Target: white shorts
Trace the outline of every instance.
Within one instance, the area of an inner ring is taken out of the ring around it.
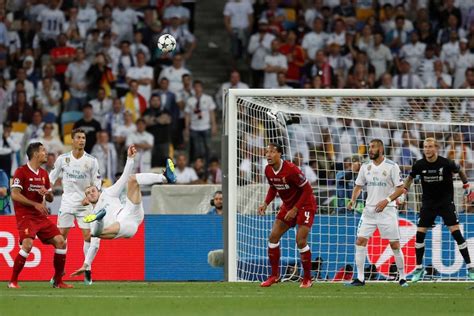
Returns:
[[[80,229],[90,229],[90,223],[83,223],[83,217],[91,213],[92,207],[84,208],[85,207],[75,209],[67,207],[63,207],[61,204],[57,219],[57,228],[71,228],[75,227],[74,219],[76,219]]]
[[[127,197],[126,202],[124,207],[117,215],[116,221],[120,223],[120,228],[119,232],[115,238],[130,238],[134,236],[137,231],[139,226],[142,222],[144,217],[144,212],[143,203],[136,204],[132,203]]]
[[[382,213],[376,213],[374,207],[365,207],[359,222],[357,233],[357,237],[362,237],[368,239],[372,236],[376,229],[378,228],[382,238],[387,239],[392,241],[396,240],[400,240],[400,236],[398,218],[398,210],[394,207],[386,207]]]

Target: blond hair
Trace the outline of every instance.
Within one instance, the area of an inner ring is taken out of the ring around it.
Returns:
[[[432,137],[429,137],[425,139],[424,142],[424,143],[429,142],[430,142],[434,143],[435,147],[439,148],[439,145],[436,139]]]

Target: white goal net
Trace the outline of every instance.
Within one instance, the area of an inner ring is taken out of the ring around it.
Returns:
[[[300,167],[312,186],[318,205],[318,209],[310,235],[309,242],[312,252],[313,276],[319,280],[338,281],[350,279],[355,268],[354,252],[357,226],[364,204],[364,193],[359,200],[353,212],[346,209],[360,164],[367,159],[367,147],[371,139],[378,138],[384,142],[386,156],[400,165],[403,179],[410,171],[413,161],[422,158],[422,140],[427,137],[435,137],[440,145],[439,154],[454,160],[464,167],[470,180],[474,181],[474,93],[470,90],[230,90],[226,102],[225,120],[226,124],[228,172],[227,178],[228,206],[227,229],[228,281],[261,281],[271,274],[267,254],[268,236],[281,202],[277,198],[269,207],[265,216],[257,215],[258,204],[263,203],[268,187],[264,174],[265,162],[265,147],[270,142],[277,142],[284,147],[284,159],[292,161]],[[424,264],[427,269],[427,279],[466,280],[466,267],[454,240],[439,217],[436,224],[427,235]],[[409,275],[415,268],[415,238],[417,217],[421,204],[421,186],[415,181],[406,201],[401,201],[399,208],[401,243],[405,258],[405,270]],[[366,264],[366,280],[385,280],[396,279],[397,271],[388,241],[381,239],[377,230],[369,242]],[[281,274],[284,280],[298,280],[302,272],[295,240],[295,230],[291,228],[281,241]],[[474,206],[466,204],[460,182],[456,177],[455,188],[455,202],[463,232],[474,261]]]

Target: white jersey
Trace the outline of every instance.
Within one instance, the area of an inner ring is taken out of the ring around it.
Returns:
[[[394,162],[385,158],[379,166],[375,165],[372,160],[362,165],[355,183],[360,186],[367,186],[367,192],[368,194],[366,202],[366,207],[373,208],[375,207],[377,203],[385,199],[396,190],[395,188],[403,184],[403,183],[400,177],[400,167]],[[391,201],[387,206],[396,206],[395,201]]]
[[[86,153],[79,159],[77,159],[73,156],[72,151],[67,153],[60,155],[55,162],[54,167],[49,176],[51,184],[54,184],[58,178],[62,178],[63,194],[61,204],[61,212],[73,212],[79,210],[87,210],[91,207],[81,205],[85,197],[85,190],[88,186],[93,185],[100,189],[101,185],[101,178],[99,172],[99,165],[96,158]]]
[[[107,212],[104,218],[104,227],[108,227],[115,222],[120,222],[121,226],[127,224],[124,222],[131,221],[138,227],[144,219],[144,215],[142,207],[142,203],[138,204],[142,211],[135,211],[127,205],[132,203],[130,202],[127,203],[127,198],[125,202],[122,201],[121,196],[125,189],[129,178],[133,173],[134,159],[127,158],[127,161],[122,174],[115,184],[103,190],[96,204],[93,208],[93,214],[103,209]]]

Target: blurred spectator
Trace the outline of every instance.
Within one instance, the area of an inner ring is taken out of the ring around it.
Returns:
[[[342,118],[337,121],[334,125],[331,130],[331,135],[332,143],[334,146],[334,151],[336,154],[336,163],[342,163],[345,157],[349,157],[353,155],[358,154],[358,144],[363,144],[361,137],[360,129],[356,126],[352,119],[346,118]]]
[[[190,19],[190,10],[182,5],[182,1],[180,0],[171,0],[171,4],[165,8],[164,12],[163,13],[163,22],[167,25],[171,24],[172,20],[173,17],[178,16],[179,16],[179,24],[183,26],[186,30],[188,29],[188,25],[187,25]]]
[[[387,46],[383,44],[383,33],[376,33],[374,36],[374,45],[368,49],[367,54],[369,58],[370,62],[375,68],[375,80],[380,80],[381,76],[388,70],[390,69],[392,61],[393,61],[393,57],[390,50]]]
[[[215,97],[215,100],[219,110],[222,111],[223,107],[223,97],[227,92],[230,89],[247,89],[250,87],[245,83],[241,82],[241,78],[240,74],[237,70],[233,70],[230,74],[230,81],[223,83],[219,89]]]
[[[43,125],[44,127],[42,112],[39,110],[34,110],[33,113],[32,117],[32,121],[27,127],[24,133],[22,144],[22,155],[23,157],[26,152],[26,148],[28,144],[29,144],[31,139],[37,139],[43,136]]]
[[[83,112],[83,118],[73,124],[73,129],[79,128],[85,131],[86,136],[86,140],[85,151],[90,154],[92,149],[96,142],[96,136],[97,132],[101,130],[101,126],[99,122],[93,118],[93,109],[91,104],[85,104],[82,110]]]
[[[452,77],[447,73],[443,71],[443,64],[441,60],[436,60],[434,63],[434,76],[430,76],[428,77],[426,82],[425,83],[425,88],[446,89],[448,89],[452,87]]]
[[[421,159],[423,157],[419,148],[419,139],[415,138],[408,130],[402,131],[402,143],[400,147],[397,146],[392,154],[395,162],[399,164],[401,171],[405,174],[411,171],[411,169],[415,161]]]
[[[301,45],[304,50],[306,54],[306,58],[312,59],[315,55],[318,50],[323,49],[327,42],[329,37],[329,35],[323,31],[324,27],[324,21],[320,18],[316,18],[313,23],[313,31],[305,34],[302,40],[302,44]]]
[[[5,171],[8,177],[10,177],[12,171],[12,167],[14,156],[21,148],[20,144],[12,137],[12,124],[8,121],[3,123],[3,132],[0,139],[0,164],[1,168]]]
[[[268,32],[268,20],[264,18],[260,18],[258,25],[258,33],[253,34],[250,38],[248,48],[248,52],[252,57],[250,66],[252,75],[252,86],[255,88],[263,88],[263,83],[265,64],[265,58],[271,51],[271,46],[275,36]]]
[[[135,172],[148,172],[151,168],[152,150],[154,143],[154,136],[146,131],[146,122],[142,119],[136,119],[136,131],[126,136],[126,147],[134,144],[137,149],[137,154],[135,158]]]
[[[462,84],[460,88],[465,89],[467,89],[474,88],[474,69],[473,67],[469,67],[471,68],[466,69],[465,76],[465,80],[463,84]]]
[[[21,43],[18,32],[12,27],[13,19],[13,12],[9,12],[4,19],[4,23],[8,31],[7,33],[8,39],[8,43],[10,59],[13,62],[17,62],[19,59],[21,51]]]
[[[347,82],[347,86],[353,88],[373,88],[376,80],[375,75],[375,68],[370,62],[368,58],[367,52],[359,50],[357,53],[355,60],[352,66],[349,68]]]
[[[316,185],[317,183],[318,178],[316,174],[313,169],[309,166],[309,164],[304,163],[303,156],[300,152],[295,153],[295,154],[293,158],[293,163],[301,169],[306,178],[312,186]]]
[[[66,105],[66,111],[75,111],[79,110],[86,104],[87,100],[87,89],[88,85],[86,79],[86,74],[91,64],[85,59],[85,53],[83,48],[77,48],[75,55],[75,61],[68,65],[65,74],[65,82],[71,88],[69,89],[71,96],[71,98]]]
[[[324,2],[323,0],[312,0],[312,5],[307,8],[304,13],[305,21],[307,25],[307,26],[311,28],[314,24],[314,21],[319,18],[320,19],[324,18],[323,17],[322,13],[322,9]]]
[[[181,16],[175,13],[171,18],[171,23],[162,30],[162,34],[171,34],[176,40],[177,45],[175,49],[174,54],[182,54],[184,59],[187,60],[191,57],[192,53],[196,47],[197,44],[196,39],[193,34],[192,34],[180,24],[181,22]],[[162,56],[165,60],[161,59],[168,65],[172,54],[166,54]]]
[[[161,106],[161,98],[157,95],[153,95],[150,100],[150,107],[142,114],[147,127],[147,131],[154,136],[154,142],[152,152],[151,166],[153,167],[166,166],[166,160],[169,156],[169,152],[171,141],[171,136],[172,118],[170,112],[165,108]]]
[[[89,99],[96,97],[102,88],[107,98],[111,95],[111,89],[115,81],[115,78],[113,74],[111,69],[107,65],[106,56],[102,53],[98,53],[95,55],[94,62],[88,70],[86,74],[88,85],[88,95]]]
[[[114,98],[111,105],[111,110],[106,113],[105,114],[102,120],[102,129],[106,130],[112,137],[116,134],[116,130],[120,125],[124,125],[124,113],[123,106],[119,98]],[[90,102],[93,103],[94,99]]]
[[[10,192],[9,177],[6,172],[2,169],[0,169],[0,215],[4,215],[11,214],[10,203]]]
[[[400,73],[394,77],[393,81],[397,89],[421,89],[425,86],[417,74],[411,73],[411,68],[409,62],[405,59],[400,60],[400,67],[399,71]]]
[[[168,78],[164,77],[159,81],[159,89],[152,92],[157,95],[161,98],[161,106],[165,109],[167,109],[172,118],[172,125],[173,133],[182,133],[182,130],[178,124],[179,119],[181,112],[177,104],[176,100],[176,96],[173,92],[169,91],[169,82]]]
[[[451,32],[450,35],[449,40],[450,41],[443,44],[441,50],[440,57],[448,69],[449,72],[452,72],[455,62],[459,55],[459,47],[458,36],[456,32]]]
[[[138,92],[139,88],[139,83],[135,80],[130,80],[129,85],[129,91],[121,99],[121,101],[124,106],[125,110],[130,112],[134,121],[138,118],[140,118],[142,114],[147,108],[147,102],[145,98]]]
[[[23,88],[26,93],[26,96],[28,104],[32,105],[36,91],[33,83],[27,79],[26,73],[25,69],[20,67],[16,71],[16,79],[12,80],[9,82],[8,91],[10,98],[10,99],[13,103],[14,101],[15,96],[13,95],[16,89],[17,83],[21,82],[23,84]]]
[[[4,122],[7,114],[8,102],[8,98],[7,91],[6,82],[4,78],[0,76],[0,123]]]
[[[371,26],[369,24],[365,24],[361,32],[356,34],[356,40],[355,38],[356,45],[359,49],[366,52],[371,48],[374,46],[374,35],[373,35]]]
[[[341,18],[345,21],[346,24],[351,25],[355,25],[356,20],[355,17],[356,12],[355,11],[355,6],[352,0],[340,0],[338,4],[333,9],[334,19]]]
[[[410,65],[412,71],[415,72],[419,67],[420,63],[423,58],[425,54],[426,44],[419,41],[419,36],[417,32],[413,31],[410,35],[410,42],[403,45],[401,48],[398,56],[407,60]],[[397,64],[398,66],[398,61]]]
[[[287,84],[287,80],[285,72],[279,72],[277,75],[277,86],[274,88],[279,89],[292,89],[294,88],[288,85]]]
[[[129,84],[126,77],[127,73],[130,68],[135,66],[136,62],[135,56],[132,55],[130,49],[130,42],[126,41],[122,41],[120,44],[120,55],[116,63],[112,69],[116,72],[117,82],[116,81],[117,96],[120,97],[124,96],[126,94],[129,87]]]
[[[445,44],[446,43],[451,40],[452,35],[450,34],[455,33],[457,36],[457,38],[464,38],[466,35],[466,31],[463,29],[458,27],[459,23],[457,22],[460,21],[454,14],[450,14],[447,19],[447,26],[439,30],[437,42],[441,45]]]
[[[91,155],[98,159],[99,165],[99,169],[100,173],[104,178],[114,182],[117,169],[117,153],[115,148],[113,144],[109,140],[109,136],[107,132],[102,130],[97,133],[97,142],[94,146],[92,150]]]
[[[11,77],[11,68],[7,61],[8,54],[6,46],[4,46],[0,45],[0,74],[5,80],[9,80]]]
[[[404,28],[405,22],[405,18],[402,16],[396,16],[395,23],[394,27],[390,27],[390,29],[385,37],[385,41],[388,47],[391,49],[392,53],[398,54],[399,51],[403,45],[407,42],[408,38],[408,32]]]
[[[465,79],[465,74],[467,69],[474,66],[474,55],[469,51],[467,46],[468,42],[466,38],[461,38],[459,42],[459,54],[454,63],[454,81],[453,88],[459,88],[462,86]]]
[[[33,114],[33,110],[31,106],[27,102],[26,95],[26,91],[17,91],[16,94],[16,102],[8,108],[7,116],[7,120],[11,122],[23,122],[29,124],[31,123]]]
[[[432,29],[432,24],[428,21],[423,21],[418,25],[420,25],[418,30],[419,34],[419,37],[420,41],[428,45],[432,45],[437,42],[436,41],[436,37]]]
[[[61,32],[61,28],[62,28],[65,22],[65,16],[63,12],[58,8],[59,0],[48,0],[48,7],[40,11],[37,18],[38,23],[42,26],[40,31],[37,35],[39,40],[39,45],[41,49],[41,54],[48,54],[51,49],[56,45],[56,39]]]
[[[54,157],[58,157],[60,155],[64,152],[64,146],[63,144],[57,135],[54,135],[54,127],[52,123],[44,123],[42,127],[43,132],[41,136],[35,140],[29,140],[29,144],[30,143],[37,141],[42,143],[49,155],[50,154],[54,154]]]
[[[139,51],[136,55],[137,65],[129,68],[126,75],[127,81],[130,83],[131,80],[135,80],[139,85],[138,89],[138,93],[144,97],[147,103],[150,98],[152,89],[153,77],[153,68],[146,65],[146,57],[143,52]]]
[[[198,180],[192,183],[203,184],[207,183],[208,178],[207,177],[205,166],[205,162],[203,158],[201,157],[197,157],[192,165],[192,167],[196,174],[198,178]]]
[[[273,39],[271,46],[271,54],[265,56],[264,61],[265,66],[264,71],[264,88],[278,88],[277,74],[280,72],[284,72],[285,74],[288,69],[287,58],[282,54],[279,51],[281,43],[278,39]]]
[[[147,46],[143,44],[143,34],[138,30],[137,29],[134,33],[133,42],[130,47],[131,53],[132,55],[136,56],[136,54],[140,51],[144,53],[145,57],[145,62],[149,62],[151,58],[150,50]]]
[[[329,33],[328,42],[336,43],[340,45],[341,46],[345,44],[346,40],[346,26],[343,20],[341,19],[337,19],[334,23],[334,29],[333,31],[330,35]]]
[[[215,111],[216,106],[211,96],[203,93],[203,85],[201,81],[195,81],[193,85],[195,91],[195,95],[187,100],[185,112],[186,113],[185,134],[187,139],[188,137],[190,144],[190,159],[193,160],[199,156],[204,157],[206,164],[209,162],[211,135],[217,135],[217,129]]]
[[[445,149],[444,156],[449,159],[454,161],[462,167],[466,171],[468,178],[472,179],[474,176],[474,156],[472,150],[468,144],[464,143],[463,134],[460,132],[455,132],[449,137],[448,144]]]
[[[329,52],[328,61],[335,73],[337,80],[337,88],[344,88],[346,85],[346,81],[345,79],[352,64],[352,60],[346,57],[341,55],[341,48],[339,44],[335,43],[329,43]]]
[[[235,67],[235,61],[243,57],[246,50],[253,25],[253,8],[250,2],[243,0],[237,0],[233,1],[227,1],[224,10],[224,22],[226,30],[230,37],[230,42],[231,46],[230,49],[234,65]]]
[[[55,72],[58,79],[61,84],[61,87],[64,88],[65,81],[64,76],[69,64],[72,63],[76,55],[76,49],[72,47],[67,46],[67,36],[63,33],[58,36],[57,41],[58,41],[57,46],[50,50],[51,61],[54,66],[55,64]]]
[[[337,211],[339,213],[346,213],[346,207],[352,196],[352,192],[354,188],[355,180],[362,164],[361,159],[359,155],[353,155],[353,156],[344,158],[343,163],[343,170],[338,171],[335,176],[336,182]],[[363,199],[363,195],[357,200],[355,209],[361,213],[363,207],[362,203]]]
[[[135,123],[134,123],[132,114],[128,111],[123,111],[123,117],[124,123],[116,126],[112,131],[112,138],[116,148],[118,156],[119,163],[118,164],[118,168],[121,172],[125,164],[127,148],[125,145],[126,141],[128,135],[135,133],[137,128]]]
[[[95,26],[96,25],[97,15],[96,9],[88,5],[88,0],[78,0],[78,26],[79,30],[85,30],[85,31],[89,30]],[[80,36],[84,37],[85,33]]]
[[[38,109],[41,109],[46,120],[51,122],[55,121],[59,117],[61,105],[61,100],[62,96],[60,90],[53,86],[51,78],[45,77],[39,82],[36,95],[35,100]]]
[[[435,52],[435,47],[432,45],[427,45],[425,49],[424,57],[420,61],[419,67],[416,71],[416,73],[422,80],[425,84],[429,79],[429,78],[434,76],[434,63],[437,58],[436,59]]]
[[[176,94],[183,89],[183,83],[182,81],[183,75],[188,74],[190,75],[191,73],[188,69],[183,66],[183,56],[180,54],[176,54],[173,58],[173,63],[170,67],[165,67],[160,73],[158,80],[159,83],[163,78],[167,78],[169,82],[169,89],[172,93]]]
[[[214,194],[213,199],[211,199],[211,209],[206,213],[209,215],[223,215],[224,211],[223,210],[223,198],[222,191],[216,191]]]
[[[304,66],[305,60],[305,53],[303,48],[297,42],[297,36],[294,30],[290,30],[287,34],[285,43],[281,45],[279,51],[286,57],[287,61],[288,69],[286,75],[286,81],[291,87],[298,88],[300,85],[300,76],[301,78],[300,69]]]
[[[185,119],[185,109],[187,100],[195,94],[192,83],[192,79],[190,75],[186,74],[182,76],[183,88],[176,95],[176,103],[178,107],[179,111],[178,119],[175,126],[177,130],[173,133],[172,142],[173,140],[173,145],[175,149],[184,149],[185,145],[184,139]]]
[[[176,166],[175,170],[176,178],[176,183],[181,184],[189,184],[194,183],[199,181],[199,179],[194,169],[190,167],[187,166],[187,159],[185,155],[183,154],[179,154],[176,158]]]
[[[461,24],[461,16],[462,18],[461,12],[459,8],[455,6],[455,0],[445,0],[444,2],[443,0],[443,5],[438,7],[439,13],[437,19],[441,24],[441,26],[444,26],[449,25],[449,16],[453,16],[456,17],[458,24],[455,25],[455,27],[459,27]]]
[[[121,41],[126,40],[131,42],[133,37],[133,30],[134,26],[138,23],[138,12],[129,7],[129,0],[118,0],[112,12],[113,24],[114,33],[117,35],[117,41]]]
[[[107,114],[111,112],[112,108],[112,99],[108,98],[106,95],[106,91],[103,87],[99,87],[97,94],[97,98],[90,101],[89,102],[92,106],[94,119],[95,119],[101,123],[101,127],[106,125]]]
[[[161,24],[159,20],[155,17],[156,11],[151,8],[147,8],[144,12],[144,19],[142,24],[138,29],[142,34],[144,40],[144,44],[148,47],[152,60],[154,60],[154,54],[157,50],[156,41],[161,31]]]
[[[220,167],[220,163],[218,158],[216,157],[212,157],[209,162],[208,175],[207,183],[210,184],[221,184],[222,182],[222,171]]]
[[[313,62],[308,64],[305,68],[304,74],[307,79],[312,79],[316,77],[321,77],[321,87],[326,88],[332,87],[336,87],[337,83],[335,74],[333,69],[327,60],[327,56],[323,50],[317,51]]]
[[[106,32],[102,37],[102,41],[101,52],[105,54],[107,63],[107,66],[111,69],[115,78],[119,75],[119,64],[122,63],[121,66],[122,73],[121,74],[125,82],[126,71],[134,62],[134,55],[130,51],[130,45],[126,42],[121,43],[121,47],[125,48],[122,50],[120,49],[112,43],[112,35],[110,32]],[[123,51],[127,53],[122,56]]]

